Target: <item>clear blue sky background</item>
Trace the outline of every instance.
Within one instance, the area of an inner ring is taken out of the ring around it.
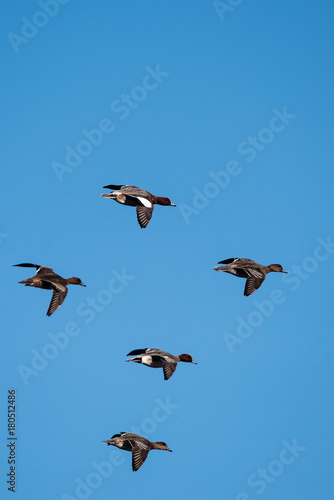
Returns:
[[[7,389],[17,390],[17,500],[142,498],[155,494],[159,499],[294,500],[332,500],[333,424],[332,382],[333,378],[332,285],[334,259],[333,200],[333,2],[316,4],[299,0],[245,1],[218,13],[211,1],[129,2],[71,1],[53,8],[53,17],[42,14],[38,1],[6,1],[1,4],[2,108],[1,118],[2,212],[0,229],[2,314],[0,497],[13,498],[7,487]],[[10,267],[25,261],[49,266],[64,277],[79,276],[88,288],[71,287],[63,305],[51,318],[45,316],[51,292],[26,288],[16,283],[34,274],[28,269]],[[99,197],[109,183],[135,185],[161,196],[169,196],[178,208],[157,207],[147,229],[138,227],[135,210]],[[272,274],[250,298],[243,297],[244,281],[212,270],[219,260],[243,256],[265,264],[280,263],[290,274]],[[138,473],[131,472],[131,455],[100,443],[116,432],[134,430],[154,441],[166,441],[174,453],[152,452]],[[130,350],[154,346],[176,354],[191,352],[198,365],[180,364],[170,381],[164,381],[162,371],[124,362]],[[75,167],[65,161],[71,148],[82,153]],[[91,145],[83,134],[101,126],[103,130]],[[124,277],[111,283],[113,291],[105,291],[117,274]],[[67,346],[55,347],[55,336]],[[41,26],[34,32],[27,20]],[[154,77],[147,75],[154,70],[164,73]]]

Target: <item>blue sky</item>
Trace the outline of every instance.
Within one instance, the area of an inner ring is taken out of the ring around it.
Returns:
[[[3,170],[0,238],[3,309],[1,379],[1,498],[12,498],[3,477],[8,473],[7,390],[16,390],[16,499],[51,500],[125,498],[146,498],[148,490],[159,494],[159,498],[305,500],[332,499],[333,440],[331,294],[334,257],[332,136],[333,132],[333,4],[327,0],[316,6],[302,1],[150,2],[26,1],[2,2],[0,20],[2,65],[5,71],[0,84],[2,97],[1,148]],[[49,319],[46,315],[51,292],[26,288],[16,283],[32,275],[29,269],[11,267],[24,261],[50,266],[63,277],[78,276],[88,287],[70,287],[65,303]],[[105,184],[133,184],[160,196],[168,196],[177,207],[157,207],[146,230],[139,227],[134,209],[100,197]],[[261,288],[247,299],[243,295],[244,281],[212,270],[218,261],[231,257],[247,257],[264,264],[280,263],[290,274],[270,274]],[[152,452],[138,473],[131,472],[131,455],[100,443],[119,431],[134,431],[154,441],[165,441],[174,453]],[[155,346],[174,354],[191,353],[198,365],[180,364],[170,381],[164,381],[162,371],[124,362],[130,350]]]

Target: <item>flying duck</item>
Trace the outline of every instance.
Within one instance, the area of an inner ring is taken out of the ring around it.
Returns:
[[[53,290],[51,301],[47,312],[47,316],[51,316],[60,306],[64,301],[68,292],[67,285],[72,284],[85,286],[79,278],[74,277],[65,279],[55,273],[52,268],[51,268],[29,263],[21,263],[23,264],[14,265],[14,267],[32,267],[36,268],[36,274],[28,279],[18,282],[25,285],[44,289]]]
[[[170,450],[165,442],[151,442],[145,438],[136,434],[132,433],[121,432],[121,433],[113,435],[110,440],[102,441],[108,445],[112,445],[121,449],[132,452],[132,470],[137,471],[142,465],[146,459],[148,455],[149,451],[154,449],[159,450],[165,450],[170,452],[173,450]]]
[[[215,266],[213,270],[226,272],[234,275],[238,277],[246,278],[247,280],[245,285],[244,294],[245,296],[249,296],[261,286],[267,274],[271,272],[277,272],[288,273],[278,264],[273,264],[266,266],[257,263],[250,259],[242,258],[230,258],[217,263],[220,264],[225,264],[225,266]]]
[[[151,218],[155,204],[167,206],[176,206],[171,202],[169,198],[155,196],[150,193],[135,186],[123,185],[106,185],[104,188],[113,190],[109,193],[101,194],[101,197],[113,199],[120,204],[136,207],[137,217],[138,222],[141,228],[146,228]]]
[[[185,362],[189,362],[194,364],[198,364],[193,361],[191,354],[180,354],[179,356],[175,356],[167,352],[158,349],[152,348],[148,348],[144,349],[139,349],[131,351],[127,356],[136,356],[133,358],[127,359],[127,361],[132,361],[138,363],[140,363],[153,368],[163,368],[164,378],[166,381],[172,376],[177,366],[180,361]]]

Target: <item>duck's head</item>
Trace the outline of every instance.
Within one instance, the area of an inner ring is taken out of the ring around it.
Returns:
[[[271,272],[279,272],[286,273],[288,272],[284,270],[281,265],[277,264],[272,264],[267,267],[269,268]]]
[[[192,364],[196,364],[198,363],[194,362],[192,356],[189,354],[182,354],[178,356],[180,360],[180,361],[194,363]]]
[[[86,287],[87,286],[83,284],[81,280],[82,279],[80,279],[76,277],[71,277],[73,278],[69,278],[67,281],[68,284],[72,284],[79,285]]]
[[[167,197],[157,197],[157,204],[167,206],[171,206],[175,207],[176,205],[172,203],[170,199]]]
[[[171,452],[173,451],[169,449],[169,448],[165,442],[158,442],[154,443],[154,445],[155,450],[156,449],[163,450]]]

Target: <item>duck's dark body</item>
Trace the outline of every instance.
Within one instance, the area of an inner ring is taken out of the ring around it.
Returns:
[[[182,354],[178,356],[175,356],[167,352],[154,348],[147,348],[145,349],[139,349],[131,351],[128,355],[134,356],[136,357],[126,360],[146,365],[153,368],[162,368],[164,375],[164,379],[167,380],[172,376],[175,371],[177,366],[180,361],[184,362],[188,362],[196,364],[193,360],[191,354]]]
[[[51,300],[47,313],[47,316],[52,315],[60,306],[64,301],[68,292],[67,285],[73,284],[85,286],[79,278],[74,277],[66,279],[63,278],[59,275],[53,272],[53,269],[48,267],[27,263],[24,263],[13,266],[16,267],[32,267],[36,268],[36,274],[28,279],[20,281],[19,283],[28,286],[50,290],[53,290],[53,294]]]
[[[112,189],[112,193],[105,193],[100,196],[112,199],[121,204],[136,207],[137,217],[138,222],[141,228],[145,228],[148,224],[153,214],[154,204],[169,206],[176,206],[171,203],[170,199],[165,197],[158,197],[145,190],[143,190],[135,186],[125,185],[108,185],[103,188]]]
[[[245,297],[250,295],[259,288],[265,279],[266,275],[271,272],[281,272],[286,273],[280,264],[273,264],[266,266],[257,263],[250,259],[242,258],[231,258],[219,262],[219,264],[225,264],[225,266],[216,266],[213,270],[226,272],[235,276],[247,279],[244,291]]]
[[[142,465],[146,459],[150,450],[155,449],[162,450],[171,451],[165,442],[151,442],[145,438],[136,434],[132,433],[121,432],[121,433],[113,435],[110,440],[101,441],[107,443],[108,446],[111,445],[115,446],[123,450],[132,452],[132,470],[137,471]]]

